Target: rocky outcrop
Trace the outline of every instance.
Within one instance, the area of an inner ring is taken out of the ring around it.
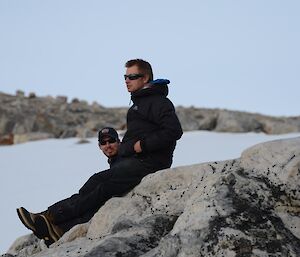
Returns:
[[[50,138],[57,138],[78,137],[83,138],[96,136],[98,130],[105,126],[111,126],[121,130],[126,128],[126,118],[127,108],[105,108],[97,103],[89,104],[85,101],[74,99],[68,104],[67,97],[59,96],[55,98],[51,97],[38,97],[32,92],[26,97],[24,92],[18,91],[16,95],[11,95],[0,93],[0,145],[9,144],[20,143],[28,141]],[[280,134],[300,131],[300,116],[294,117],[273,117],[257,114],[217,109],[191,108],[177,107],[176,110],[184,131],[197,130],[206,130],[222,132],[263,132],[269,134]]]
[[[250,132],[262,132],[268,134],[280,134],[298,132],[300,131],[300,116],[294,117],[273,117],[260,114],[226,110],[218,109],[212,109],[196,108],[192,107],[188,108],[181,107],[177,107],[176,111],[182,124],[184,130],[206,130],[220,132],[235,132],[239,133]]]
[[[87,257],[106,256],[142,256],[146,257],[163,256],[210,256],[225,257],[234,256],[238,257],[249,256],[265,257],[272,256],[288,256],[293,257],[300,256],[300,137],[291,139],[279,140],[256,145],[244,151],[239,159],[213,162],[164,170],[158,172],[145,177],[140,184],[124,197],[112,198],[98,211],[89,223],[78,225],[73,228],[47,250],[42,241],[35,241],[30,234],[27,243],[22,240],[14,244],[9,251],[10,256],[32,256],[38,257],[45,256],[83,256]]]
[[[79,137],[83,138],[95,136],[98,130],[105,126],[112,126],[118,129],[124,128],[126,121],[126,110],[123,108],[105,108],[96,103],[89,105],[87,102],[74,99],[68,104],[67,98],[60,96],[55,98],[51,97],[38,97],[32,93],[26,98],[22,92],[18,92],[16,96],[5,94],[0,94],[0,144],[10,144],[49,138],[58,138]]]

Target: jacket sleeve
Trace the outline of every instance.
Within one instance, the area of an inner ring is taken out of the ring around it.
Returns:
[[[135,154],[134,147],[134,145],[136,141],[136,139],[132,140],[129,140],[125,142],[122,142],[122,143],[119,148],[118,155],[125,157],[126,156],[130,156]]]
[[[177,116],[175,112],[175,109],[171,101],[167,98],[163,98],[162,100],[153,104],[151,112],[152,112],[152,118],[154,123],[158,125],[158,129],[148,134],[145,138],[141,139],[141,147],[143,152],[145,153],[149,152],[153,152],[162,148],[170,147],[175,144],[176,140],[180,139],[183,133],[181,125]]]

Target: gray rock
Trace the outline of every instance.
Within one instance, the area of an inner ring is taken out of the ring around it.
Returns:
[[[214,130],[217,125],[218,110],[216,109],[212,109],[196,108],[192,107],[188,108],[181,107],[177,107],[176,110],[178,117],[181,122],[183,129],[183,130],[187,131],[196,130]]]
[[[16,96],[22,98],[25,96],[25,92],[21,90],[17,90],[16,92]]]
[[[118,129],[122,129],[126,123],[126,108],[106,108],[94,103],[90,106],[86,101],[74,100],[70,103],[67,103],[67,98],[62,96],[54,98],[49,96],[45,97],[32,96],[26,97],[14,96],[0,93],[0,138],[17,137],[22,137],[21,140],[15,140],[15,143],[23,142],[26,140],[34,140],[38,138],[31,135],[49,135],[49,137],[61,138],[76,137],[92,137],[96,136],[99,129],[105,126],[112,126]],[[0,140],[0,143],[7,144],[8,140]],[[44,136],[40,138],[45,139]]]
[[[29,141],[45,140],[46,139],[54,138],[53,134],[37,132],[30,132],[32,133],[18,134],[14,134],[14,144],[23,143]]]
[[[57,96],[56,99],[58,102],[63,103],[67,103],[68,99],[66,96]]]
[[[228,132],[226,131],[235,132],[249,132],[251,131],[258,132],[262,131],[263,127],[262,123],[258,121],[255,115],[247,114],[241,112],[237,112],[227,111],[226,110],[219,112],[219,113],[216,124],[215,131],[222,132]]]
[[[88,257],[105,256],[142,256],[146,257],[163,256],[215,256],[219,257],[240,256],[257,256],[261,257],[278,256],[284,256],[295,257],[300,255],[300,137],[291,139],[279,140],[256,145],[244,151],[239,159],[217,162],[213,162],[163,170],[149,175],[143,179],[141,183],[125,196],[112,198],[103,205],[89,223],[83,224],[73,228],[48,249],[41,249],[34,257],[49,256],[84,256]],[[23,256],[24,248],[16,256]]]
[[[46,249],[46,245],[39,239],[34,235],[32,234],[28,234],[17,239],[8,250],[7,254],[14,256],[16,255],[20,257],[24,257],[33,255]]]

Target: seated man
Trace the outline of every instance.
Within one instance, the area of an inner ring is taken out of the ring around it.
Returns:
[[[74,226],[81,223],[87,222],[94,215],[98,208],[90,209],[85,214],[75,218],[71,217],[66,219],[62,223],[56,224],[51,223],[51,217],[48,211],[46,211],[36,214],[28,212],[25,208],[22,207],[17,209],[18,216],[24,225],[29,229],[39,238],[44,239],[47,246],[58,240],[63,234]],[[107,126],[98,132],[98,144],[103,153],[107,156],[110,167],[114,166],[118,159],[118,150],[120,142],[118,134],[116,130]],[[77,199],[88,193],[93,191],[99,184],[107,180],[110,176],[110,170],[107,170],[97,173],[90,177],[88,181],[83,186],[78,193],[49,207],[48,210],[59,211],[59,208],[63,208],[64,205],[69,205]]]

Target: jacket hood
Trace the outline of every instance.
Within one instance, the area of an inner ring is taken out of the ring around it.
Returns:
[[[167,85],[171,82],[167,79],[158,79],[151,81],[145,85],[145,87],[139,90],[134,92],[131,95],[133,100],[136,97],[151,95],[155,95],[156,94],[166,96],[168,95],[168,87]]]

